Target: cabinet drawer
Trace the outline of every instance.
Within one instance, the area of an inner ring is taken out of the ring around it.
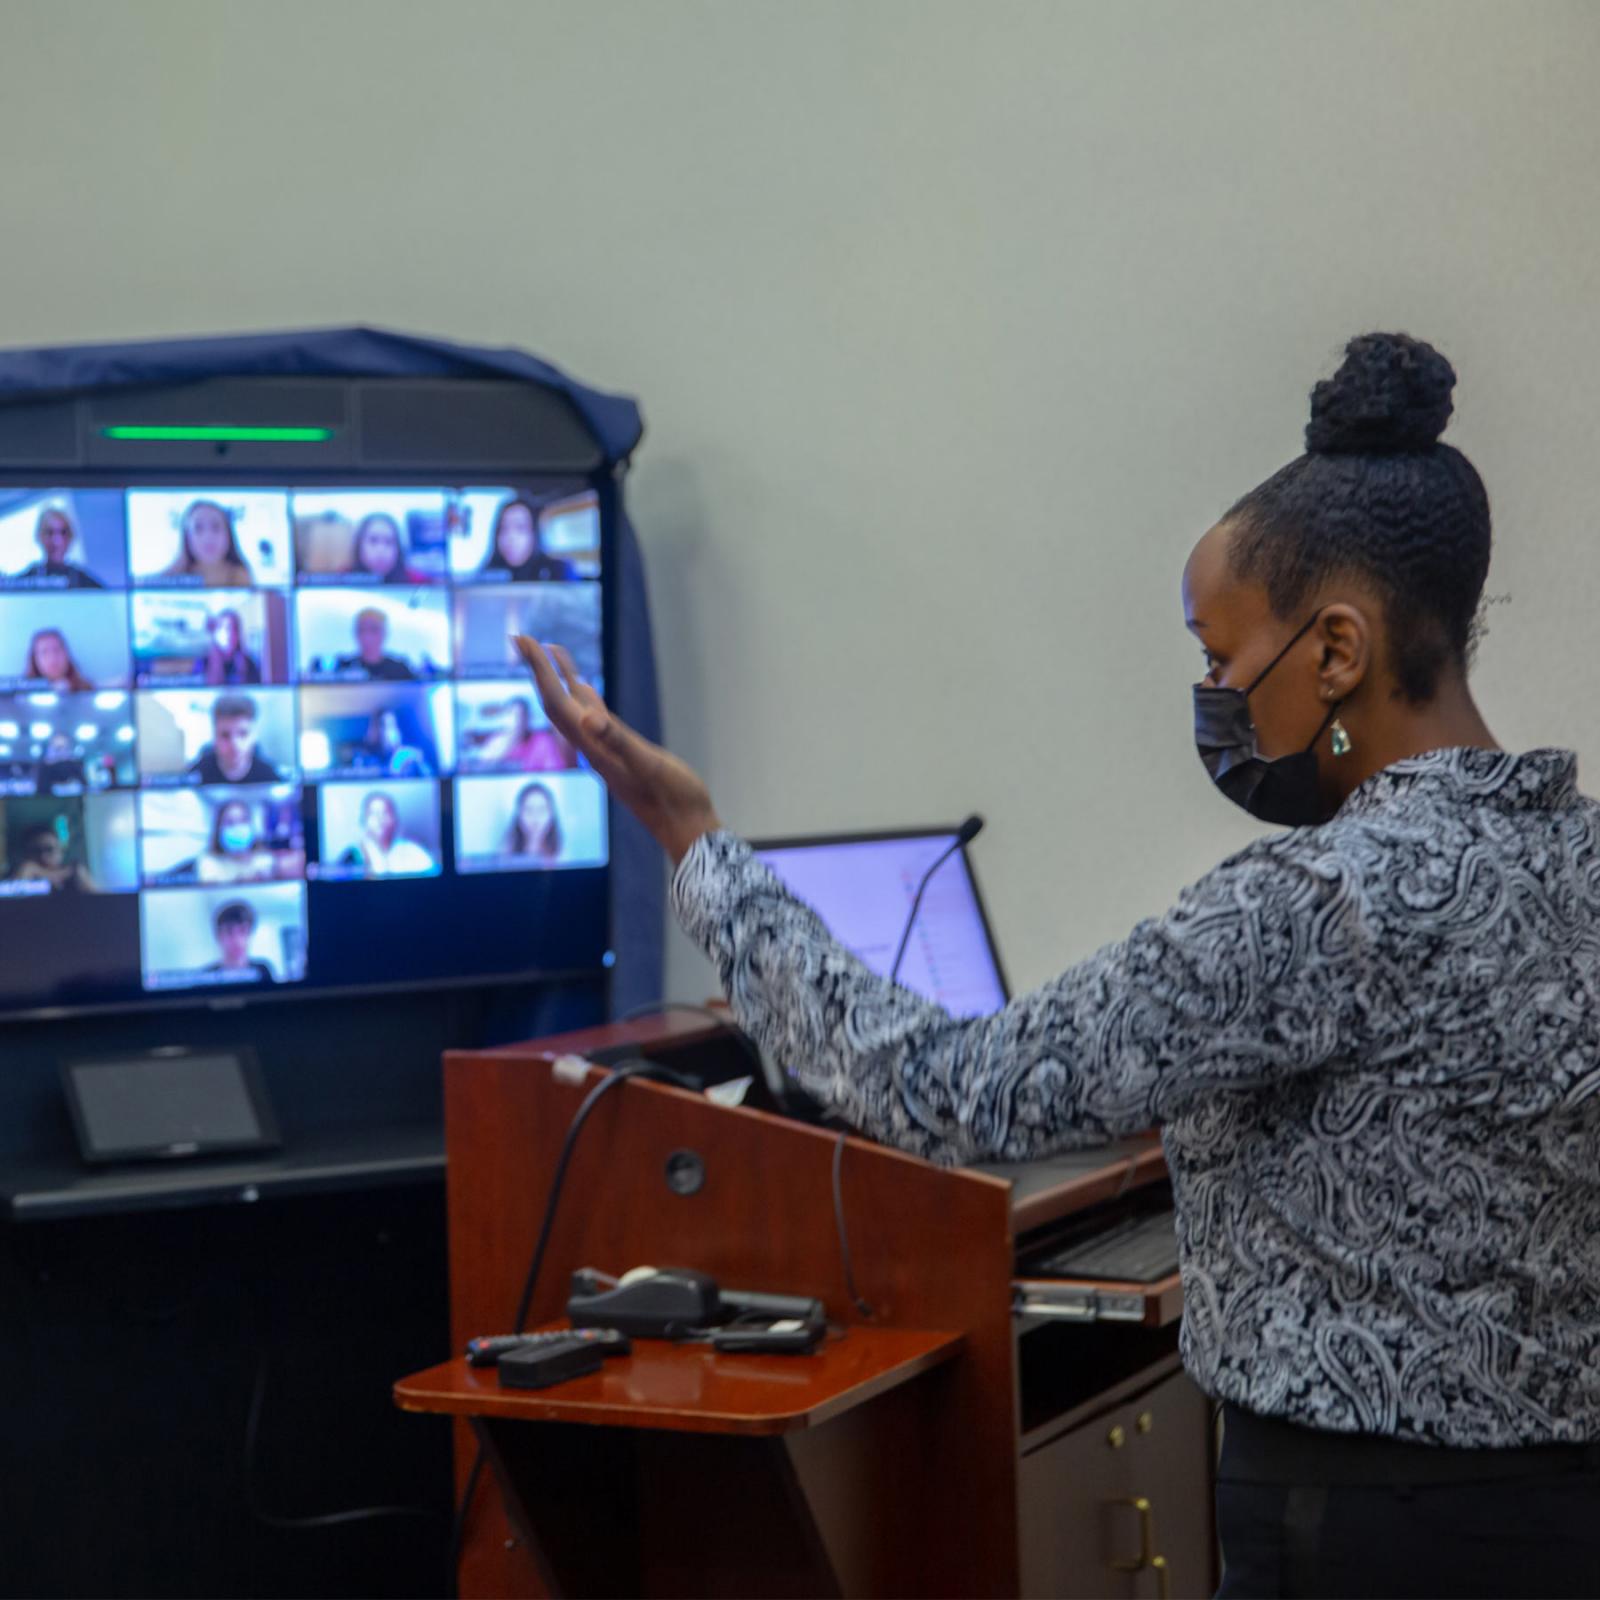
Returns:
[[[1037,1446],[1019,1461],[1019,1506],[1024,1596],[1079,1600],[1197,1600],[1212,1593],[1215,1581],[1209,1412],[1207,1402],[1186,1376],[1176,1373],[1146,1391]]]

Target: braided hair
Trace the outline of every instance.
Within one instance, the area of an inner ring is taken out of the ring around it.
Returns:
[[[1372,333],[1351,340],[1336,374],[1313,388],[1305,452],[1240,499],[1222,519],[1234,529],[1228,557],[1235,576],[1262,584],[1274,613],[1289,620],[1303,611],[1310,596],[1336,573],[1355,573],[1371,582],[1383,597],[1394,672],[1401,695],[1415,704],[1432,699],[1445,667],[1466,671],[1490,558],[1490,511],[1482,480],[1465,455],[1438,439],[1451,414],[1455,372],[1432,346],[1399,333]]]

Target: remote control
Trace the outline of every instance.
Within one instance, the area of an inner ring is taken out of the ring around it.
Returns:
[[[510,1351],[532,1349],[562,1341],[577,1340],[596,1349],[604,1356],[627,1355],[632,1348],[629,1336],[613,1329],[586,1328],[555,1330],[473,1338],[467,1342],[466,1353],[469,1364],[478,1367],[496,1365],[502,1355]]]

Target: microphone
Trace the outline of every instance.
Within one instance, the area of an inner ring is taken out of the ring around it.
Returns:
[[[889,976],[891,983],[896,980],[920,906],[926,888],[939,867],[956,851],[974,840],[984,827],[984,819],[975,813],[968,816],[961,824],[953,841],[931,864],[920,881],[909,912]]]

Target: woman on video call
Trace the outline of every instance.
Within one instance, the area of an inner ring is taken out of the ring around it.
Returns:
[[[348,575],[376,583],[409,585],[422,581],[408,569],[405,540],[398,522],[391,514],[370,513],[362,519],[356,530],[352,560]]]
[[[503,503],[497,511],[492,532],[490,553],[482,569],[484,573],[506,573],[508,581],[519,582],[564,580],[574,575],[573,566],[563,559],[547,555],[542,549],[537,509],[529,502],[520,498],[512,498]]]
[[[518,697],[498,708],[506,722],[483,739],[473,758],[475,766],[531,772],[561,771],[578,767],[578,758],[572,747],[551,728],[534,726],[532,706],[527,698]]]
[[[260,839],[251,804],[233,797],[217,807],[208,849],[200,856],[197,869],[198,881],[209,884],[223,884],[272,880],[275,874],[273,854]]]
[[[197,578],[206,588],[249,587],[253,581],[251,571],[240,550],[232,517],[224,507],[211,500],[197,500],[186,508],[180,522],[181,552],[161,576]]]
[[[27,658],[26,677],[42,681],[51,689],[59,691],[85,691],[94,689],[94,683],[79,670],[63,633],[57,628],[49,627],[37,631],[32,635]]]
[[[506,856],[552,863],[559,859],[564,843],[555,796],[546,784],[533,782],[524,785],[517,793],[503,848]]]
[[[208,620],[209,647],[192,663],[192,672],[208,685],[260,684],[261,680],[260,666],[244,647],[241,617],[235,609],[225,609],[214,614]]]
[[[397,807],[391,797],[381,792],[372,792],[364,798],[361,809],[362,831],[359,839],[339,856],[340,865],[362,866],[367,877],[426,874],[433,871],[438,863],[425,847],[403,836]]]
[[[815,1095],[876,1138],[940,1161],[1023,1160],[1160,1127],[1173,1184],[1184,1291],[1182,1355],[1197,1384],[1222,1403],[1224,1438],[1216,1489],[1226,1595],[1600,1594],[1600,807],[1579,793],[1571,752],[1502,750],[1475,705],[1466,676],[1490,554],[1490,505],[1474,467],[1440,439],[1456,375],[1437,350],[1400,334],[1356,338],[1335,377],[1314,387],[1305,452],[1241,498],[1194,547],[1183,574],[1184,618],[1205,656],[1193,703],[1197,752],[1222,795],[1281,831],[1257,840],[1186,889],[1172,909],[992,1016],[962,1021],[870,972],[724,828],[696,774],[619,723],[561,654],[519,641],[552,718],[677,863],[672,895],[681,923],[716,964],[740,1022]]]

